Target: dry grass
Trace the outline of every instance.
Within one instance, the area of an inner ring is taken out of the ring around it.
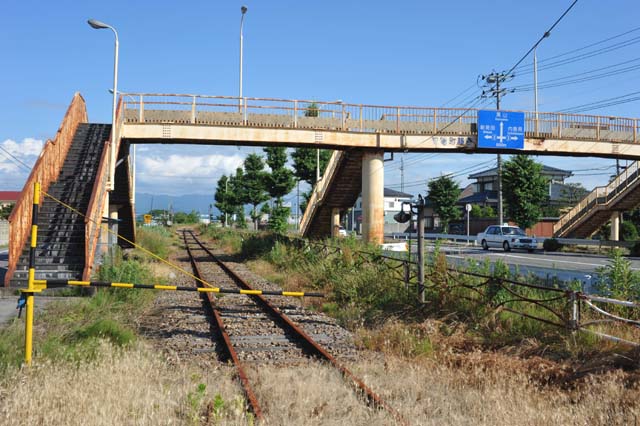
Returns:
[[[396,424],[386,412],[370,408],[345,383],[339,373],[330,367],[316,362],[311,362],[307,364],[294,367],[280,368],[267,367],[253,370],[249,373],[255,387],[258,399],[263,402],[263,408],[266,412],[266,425],[289,425],[324,426],[351,425],[355,426],[378,425],[392,425]]]
[[[30,368],[23,368],[5,376],[0,384],[0,423],[4,425],[129,425],[214,424],[245,425],[250,423],[244,410],[244,401],[233,377],[233,370],[225,366],[204,369],[194,365],[177,366],[168,364],[144,346],[120,351],[104,343],[97,361],[80,363],[76,365],[69,363],[36,363]],[[218,401],[216,410],[212,409],[214,400]],[[199,386],[205,385],[204,391],[197,391]]]
[[[615,373],[590,378],[575,390],[563,390],[557,387],[541,387],[524,370],[511,368],[509,361],[506,357],[489,366],[481,359],[485,356],[478,352],[476,363],[469,359],[469,364],[458,369],[436,359],[423,359],[410,362],[396,358],[361,362],[353,368],[373,387],[381,391],[383,397],[415,424],[421,425],[633,425],[640,420],[639,391],[637,386],[627,387],[622,373]]]

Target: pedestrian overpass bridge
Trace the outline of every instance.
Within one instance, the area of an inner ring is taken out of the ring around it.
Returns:
[[[86,106],[81,96],[76,94],[53,141],[48,141],[28,180],[10,219],[11,238],[8,274],[5,283],[24,266],[19,261],[30,231],[32,185],[38,180],[46,193],[51,185],[57,195],[76,194],[77,212],[63,212],[52,208],[41,238],[45,245],[40,254],[44,265],[50,265],[48,278],[65,273],[70,277],[88,279],[100,241],[107,242],[100,224],[106,216],[119,225],[119,233],[135,238],[134,210],[128,146],[133,143],[146,143],[305,147],[335,150],[321,181],[317,184],[301,223],[301,233],[306,236],[329,236],[335,231],[341,212],[352,207],[361,192],[363,199],[363,236],[367,241],[380,242],[383,236],[383,152],[502,153],[524,153],[537,155],[582,156],[640,159],[640,151],[638,119],[603,116],[525,112],[525,140],[523,150],[504,150],[477,148],[477,109],[467,109],[366,105],[337,102],[172,94],[121,94],[117,107],[114,145],[105,137],[103,148],[89,156],[81,156],[88,137],[95,138],[106,129],[87,128]],[[69,170],[94,170],[82,180],[70,181]],[[557,232],[571,232],[568,218]],[[574,213],[575,221],[586,222],[583,208],[580,214]],[[72,258],[77,269],[63,269]],[[80,189],[86,190],[86,201],[78,195]]]

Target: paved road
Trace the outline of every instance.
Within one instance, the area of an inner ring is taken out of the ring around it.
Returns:
[[[598,279],[597,269],[607,265],[609,261],[608,257],[603,255],[570,253],[546,253],[540,250],[533,253],[515,250],[510,252],[505,252],[500,249],[492,249],[485,251],[479,247],[442,244],[439,249],[446,254],[447,258],[451,264],[467,264],[470,259],[482,263],[486,258],[493,264],[499,260],[510,266],[513,271],[516,267],[523,274],[531,273],[542,278],[550,280],[557,279],[563,281],[579,281],[583,283],[583,289],[588,292],[594,291],[594,285]],[[640,271],[640,258],[630,259],[632,270]],[[433,251],[434,246],[428,243],[427,251]],[[412,246],[414,253],[417,247]]]

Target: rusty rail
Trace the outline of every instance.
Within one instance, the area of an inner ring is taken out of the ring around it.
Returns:
[[[218,330],[223,341],[228,354],[235,366],[244,392],[249,404],[251,410],[258,420],[263,420],[263,414],[256,396],[251,386],[247,375],[235,349],[227,332],[220,313],[215,303],[215,298],[209,293],[205,293],[200,296],[207,300],[212,310],[214,319]],[[195,258],[191,252],[187,239],[187,232],[183,230],[183,238],[194,273],[200,281],[195,281],[198,288],[203,286],[202,282],[204,279],[199,269]],[[193,234],[190,234],[196,243],[200,244]]]
[[[21,195],[14,208],[9,218],[9,232],[10,236],[8,270],[5,276],[4,286],[8,286],[15,270],[21,253],[29,235],[31,227],[31,222],[33,191],[34,182],[40,182],[42,191],[46,192],[50,184],[57,179],[73,140],[77,128],[80,123],[86,123],[88,119],[85,101],[78,91],[72,99],[54,139],[47,141],[41,153],[24,185]]]
[[[369,404],[385,409],[397,421],[401,424],[407,425],[408,423],[401,414],[388,404],[361,380],[327,351],[310,336],[296,324],[286,315],[264,297],[260,295],[249,295],[253,300],[267,311],[275,318],[291,333],[299,337],[304,343],[305,347],[309,353],[318,358],[326,361],[340,371],[344,378],[348,380],[356,389],[364,394]],[[189,232],[197,243],[234,281],[239,286],[244,289],[253,290],[251,286],[221,261],[201,242],[196,238],[192,231],[184,231]]]

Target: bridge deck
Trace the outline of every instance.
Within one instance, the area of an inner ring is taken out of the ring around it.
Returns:
[[[296,100],[187,95],[128,94],[124,95],[125,117],[123,125],[123,137],[149,143],[187,142],[192,143],[260,145],[277,144],[291,146],[319,146],[337,149],[356,148],[395,151],[430,151],[493,152],[477,148],[477,110],[420,107],[383,106]],[[638,119],[615,117],[556,113],[539,113],[525,112],[525,146],[523,152],[538,154],[640,158],[639,129]]]

